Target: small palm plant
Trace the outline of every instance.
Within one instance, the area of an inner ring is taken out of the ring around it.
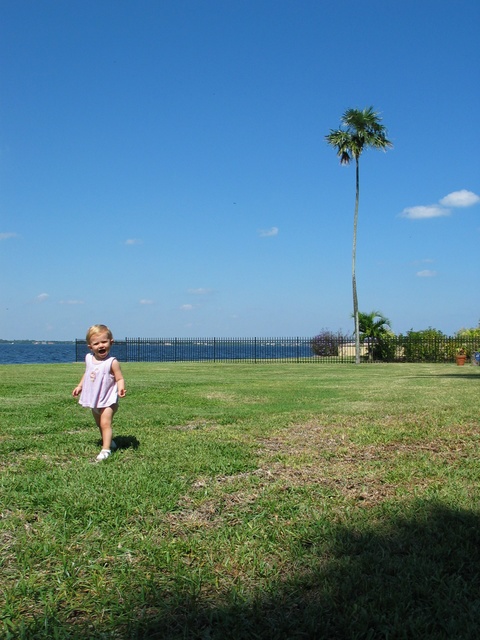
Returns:
[[[360,340],[367,343],[367,349],[368,359],[371,363],[375,358],[376,354],[381,351],[381,346],[383,342],[391,332],[390,327],[391,323],[389,319],[383,315],[380,311],[373,311],[369,313],[358,312],[359,322],[359,326]]]

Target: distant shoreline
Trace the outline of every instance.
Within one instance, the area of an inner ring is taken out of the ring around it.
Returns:
[[[18,339],[12,340],[0,339],[0,344],[19,344],[46,345],[53,344],[51,345],[58,344],[75,344],[75,340],[65,340],[61,341],[49,340],[34,340]]]

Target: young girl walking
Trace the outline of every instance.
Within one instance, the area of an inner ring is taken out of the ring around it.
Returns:
[[[72,392],[73,397],[79,397],[79,405],[91,408],[93,416],[101,434],[102,440],[102,449],[95,460],[100,461],[107,459],[117,447],[112,438],[112,426],[113,418],[118,408],[118,397],[123,398],[126,394],[125,383],[118,359],[109,356],[110,350],[113,343],[112,333],[108,327],[102,324],[97,324],[89,328],[86,337],[87,344],[91,351],[85,358],[86,367],[85,372],[79,383]]]

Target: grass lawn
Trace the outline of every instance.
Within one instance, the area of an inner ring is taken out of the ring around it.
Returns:
[[[420,364],[376,365],[123,363],[128,393],[115,417],[114,434],[120,449],[105,462],[94,463],[100,440],[91,415],[69,396],[84,370],[81,363],[68,365],[0,365],[0,637],[7,639],[286,639],[477,639],[480,635],[480,560],[479,413],[480,367]]]

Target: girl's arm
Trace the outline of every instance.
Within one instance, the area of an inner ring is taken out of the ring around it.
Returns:
[[[126,394],[125,383],[119,362],[115,358],[112,363],[112,367],[111,368],[117,384],[117,388],[119,397],[125,397]]]
[[[83,383],[85,375],[84,373],[79,383],[74,389],[71,396],[76,397],[81,393],[83,387]]]

